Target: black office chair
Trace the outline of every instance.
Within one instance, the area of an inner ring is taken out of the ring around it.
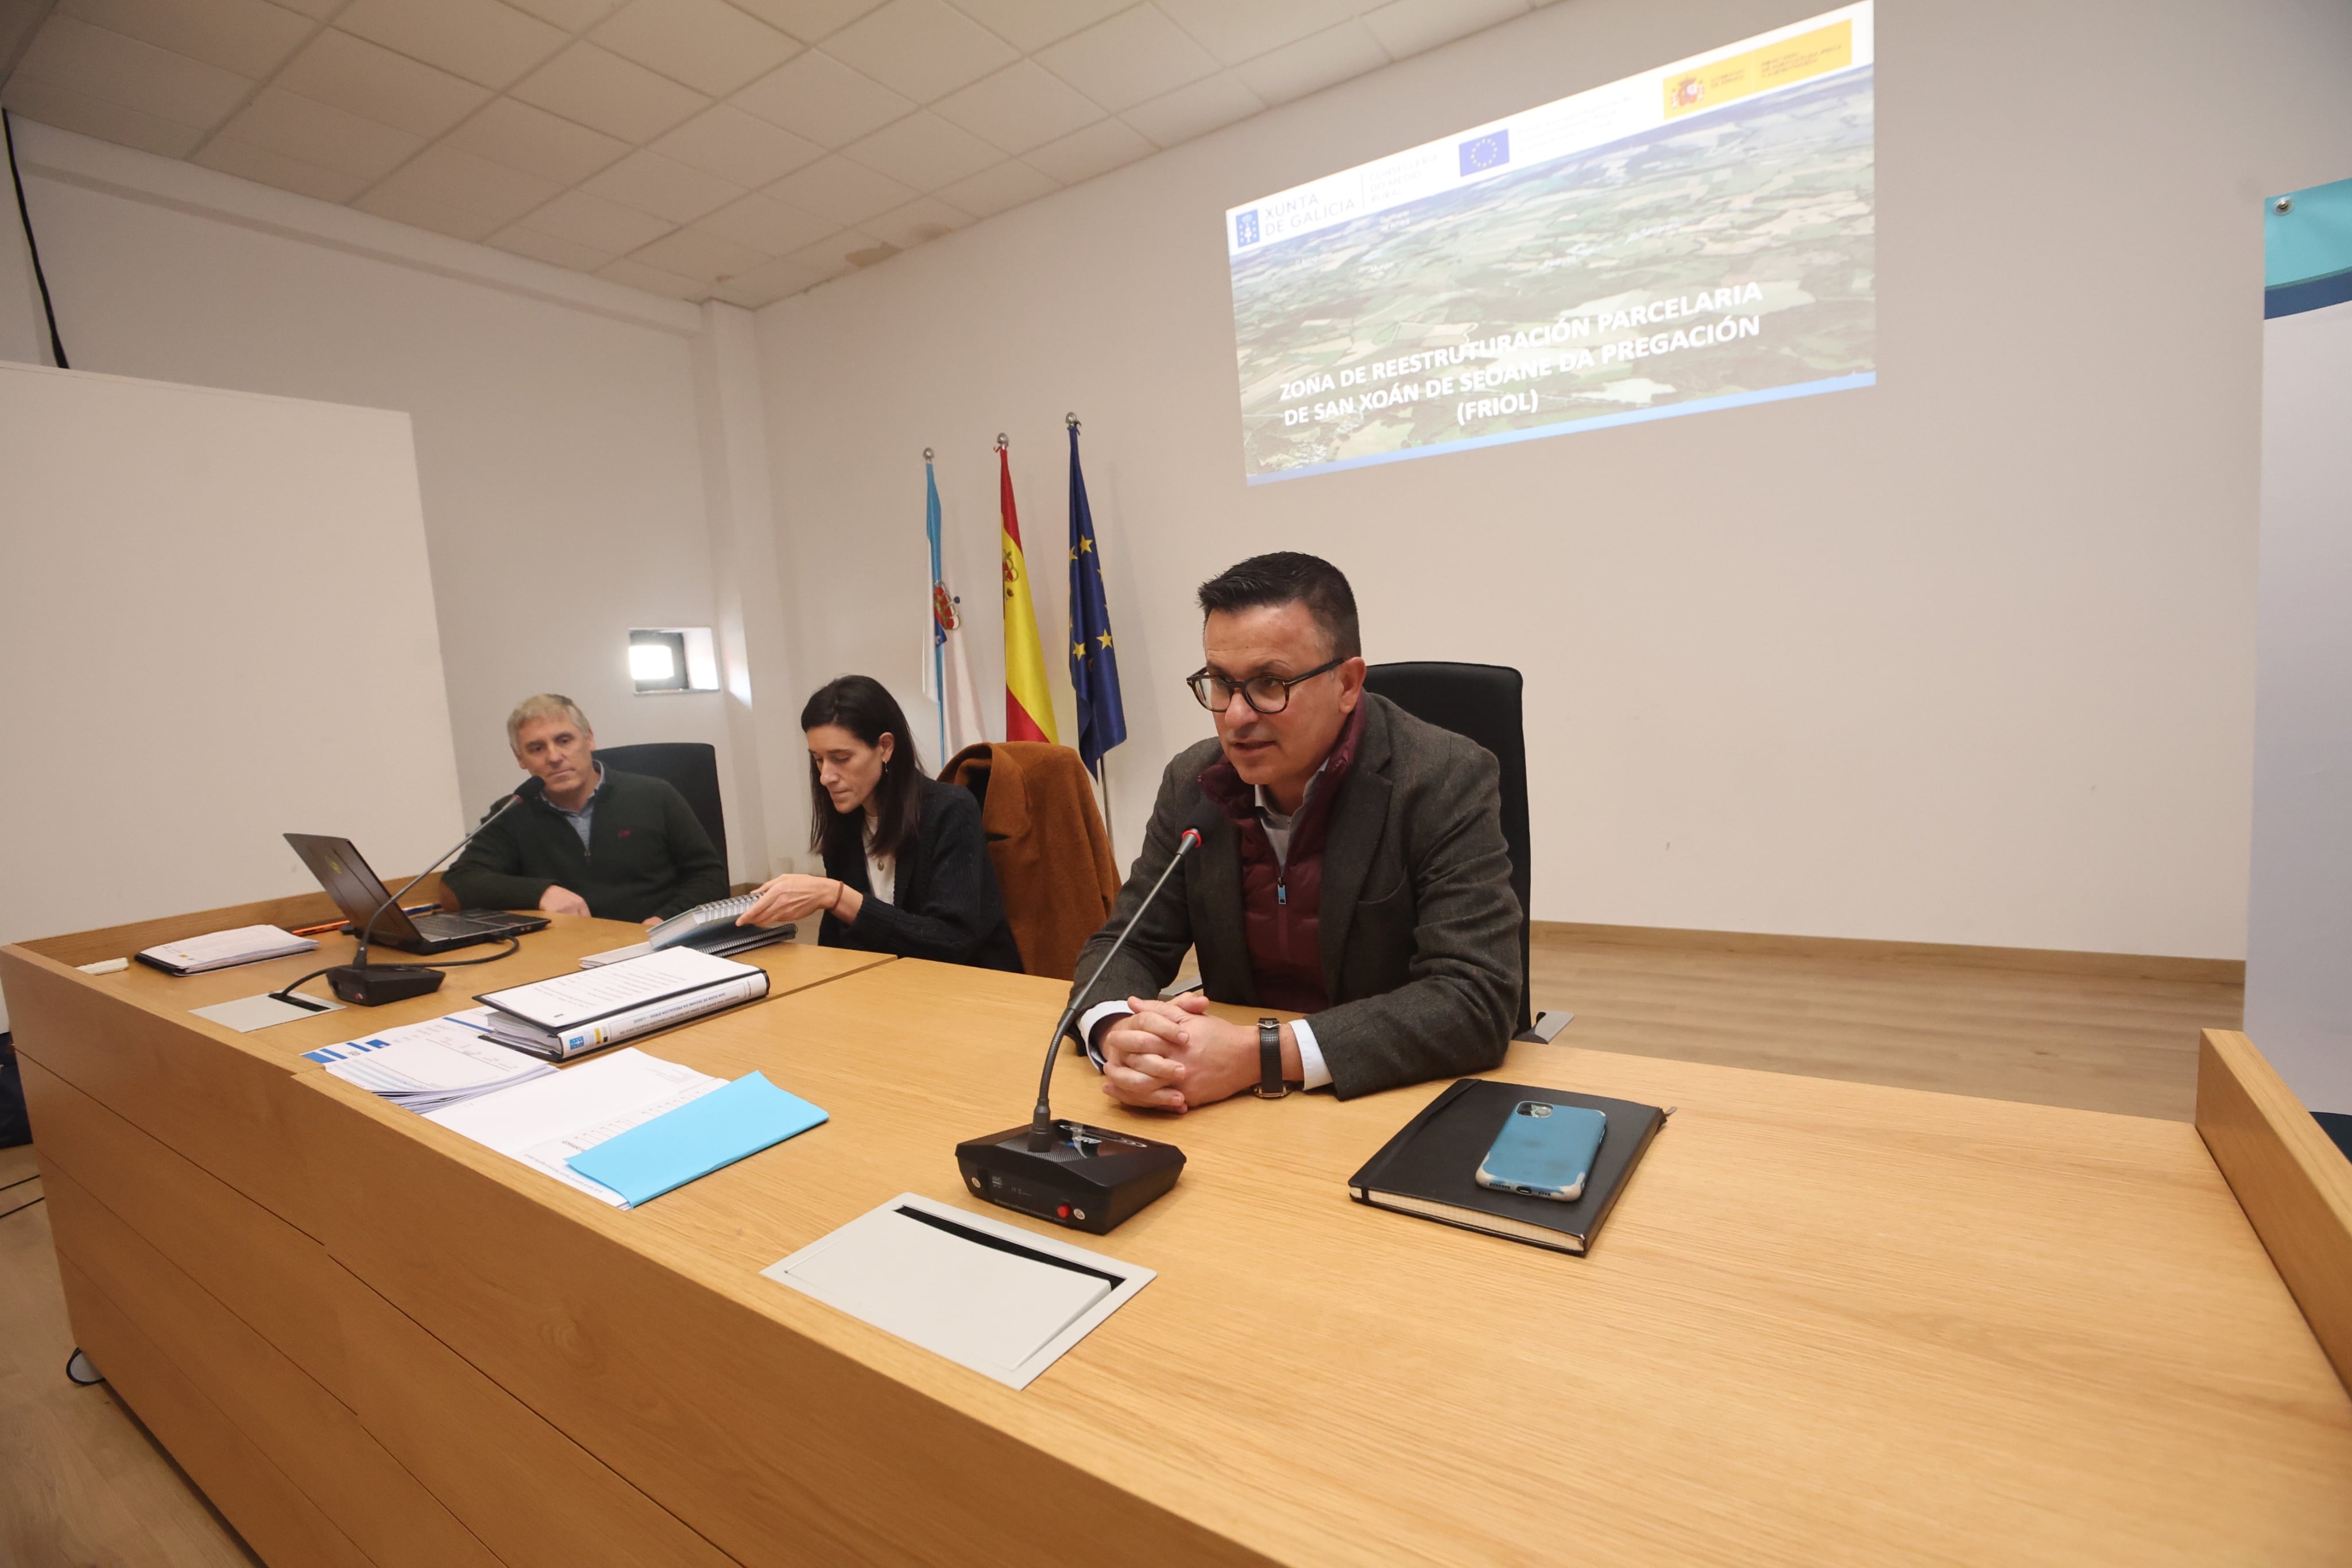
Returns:
[[[594,753],[595,760],[620,771],[660,779],[677,789],[706,831],[723,863],[727,863],[727,842],[715,747],[707,743],[651,743],[600,748]]]
[[[1528,1039],[1534,1024],[1530,995],[1530,822],[1522,702],[1523,678],[1517,670],[1501,666],[1446,662],[1401,662],[1369,666],[1365,688],[1396,704],[1415,717],[1467,737],[1495,755],[1500,765],[1500,815],[1512,865],[1511,885],[1523,911],[1519,942],[1522,984],[1516,1032]]]

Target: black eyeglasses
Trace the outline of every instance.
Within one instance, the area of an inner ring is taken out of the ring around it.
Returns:
[[[1187,678],[1187,685],[1202,706],[1213,713],[1227,710],[1236,690],[1250,708],[1260,715],[1278,714],[1287,708],[1292,686],[1333,670],[1346,662],[1346,658],[1337,658],[1297,676],[1260,675],[1236,684],[1204,668]]]

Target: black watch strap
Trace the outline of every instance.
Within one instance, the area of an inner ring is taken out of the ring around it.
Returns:
[[[1279,1099],[1290,1092],[1282,1071],[1280,1021],[1272,1018],[1261,1018],[1258,1022],[1261,1066],[1261,1081],[1253,1092],[1260,1098]]]

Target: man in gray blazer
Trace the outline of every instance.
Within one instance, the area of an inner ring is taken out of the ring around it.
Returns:
[[[1205,665],[1188,684],[1216,718],[1217,738],[1191,747],[1168,764],[1142,849],[1108,920],[1080,953],[1076,973],[1087,977],[1136,915],[1189,825],[1203,833],[1110,967],[1079,1000],[1079,1037],[1103,1072],[1105,1092],[1127,1104],[1182,1112],[1248,1089],[1265,1096],[1328,1084],[1342,1098],[1500,1064],[1518,1008],[1520,915],[1500,821],[1497,761],[1483,748],[1366,692],[1354,599],[1343,574],[1317,557],[1284,551],[1246,559],[1201,587]],[[1302,1012],[1297,1023],[1243,1025],[1208,1016],[1208,1000]],[[1203,990],[1160,1001],[1188,948],[1196,949]]]

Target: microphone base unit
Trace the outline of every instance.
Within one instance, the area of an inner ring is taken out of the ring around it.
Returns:
[[[443,969],[412,965],[352,965],[341,966],[326,971],[330,988],[336,998],[351,1006],[372,1007],[404,1000],[439,990],[446,977]]]
[[[1186,1155],[1174,1145],[1067,1120],[1056,1119],[1052,1145],[1044,1151],[1032,1150],[1030,1124],[958,1144],[956,1154],[965,1186],[975,1197],[1051,1223],[1097,1235],[1107,1233],[1174,1186]]]

